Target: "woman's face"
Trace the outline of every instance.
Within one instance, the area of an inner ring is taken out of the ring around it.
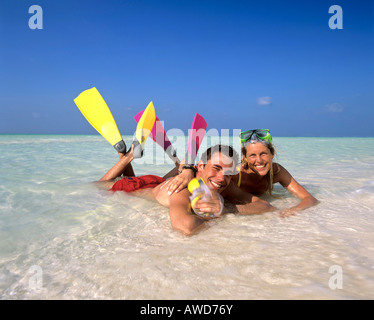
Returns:
[[[250,169],[251,169],[256,173],[264,177],[269,171],[272,165],[272,160],[274,156],[266,145],[260,142],[256,143],[249,143],[246,147],[246,156],[245,158],[248,163]]]

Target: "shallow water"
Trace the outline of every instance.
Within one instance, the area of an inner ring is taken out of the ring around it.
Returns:
[[[184,237],[171,228],[168,210],[151,201],[138,198],[122,193],[111,193],[99,189],[91,182],[100,178],[118,159],[114,149],[100,136],[11,136],[1,135],[0,143],[0,298],[5,299],[374,299],[374,138],[274,138],[278,154],[277,159],[286,169],[322,203],[290,218],[280,218],[277,213],[249,216],[227,215],[215,221],[210,228],[192,237]],[[162,149],[151,141],[147,141],[145,158],[133,161],[136,174],[165,174],[172,166],[168,158],[165,164]],[[266,198],[280,209],[294,205],[298,201],[279,186],[275,186],[275,198]],[[180,156],[184,153],[185,139],[173,141]],[[342,286],[334,289],[334,276],[340,276]],[[329,269],[335,266],[341,269],[341,275]],[[126,143],[130,145],[131,137],[125,137]]]

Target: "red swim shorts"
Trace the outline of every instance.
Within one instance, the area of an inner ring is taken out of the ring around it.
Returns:
[[[133,177],[125,177],[115,182],[110,191],[119,191],[132,192],[137,190],[149,188],[153,188],[165,181],[165,179],[161,177],[153,175],[143,175],[145,176]]]

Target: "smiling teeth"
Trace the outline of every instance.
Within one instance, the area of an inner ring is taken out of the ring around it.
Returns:
[[[216,188],[220,188],[220,185],[217,184],[212,181],[211,180],[211,184]]]
[[[264,168],[266,166],[264,165],[257,165],[256,168]]]

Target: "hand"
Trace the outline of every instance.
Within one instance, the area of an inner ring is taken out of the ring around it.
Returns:
[[[288,208],[280,210],[279,212],[279,216],[282,218],[290,217],[291,216],[295,216],[300,210],[295,207],[291,207],[293,208]]]
[[[168,190],[168,195],[170,195],[174,193],[174,192],[177,193],[187,187],[188,183],[194,178],[194,172],[191,170],[187,169],[182,171],[182,173],[167,181],[161,188],[167,187],[166,188],[167,192]]]
[[[216,218],[222,215],[223,210],[224,206],[224,201],[221,195],[214,191],[211,191],[212,195],[209,199],[200,200],[196,202],[195,207],[194,209],[199,210],[199,211],[208,214],[212,219],[212,216]]]

